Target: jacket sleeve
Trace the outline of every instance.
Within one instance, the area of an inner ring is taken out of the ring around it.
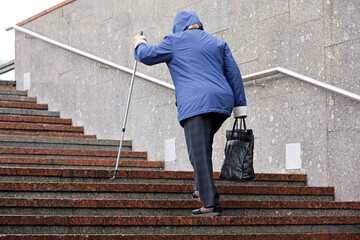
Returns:
[[[153,65],[164,62],[168,62],[171,60],[172,54],[172,42],[170,38],[171,37],[166,36],[162,42],[157,45],[150,45],[149,47],[145,41],[137,43],[135,47],[134,52],[135,59],[147,65]]]
[[[227,80],[232,89],[234,96],[234,113],[235,117],[244,116],[246,116],[246,104],[247,106],[243,83],[240,71],[235,60],[232,55],[230,49],[227,44],[226,42],[225,44],[224,61],[224,73]]]

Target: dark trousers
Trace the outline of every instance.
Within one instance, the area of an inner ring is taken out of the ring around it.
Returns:
[[[200,196],[200,200],[202,201],[203,207],[212,207],[220,205],[219,199],[219,195],[213,180],[212,150],[213,139],[215,134],[219,129],[224,121],[229,117],[225,114],[213,113],[206,113],[183,120],[181,124],[182,124],[184,128],[186,141],[190,160],[194,170],[194,190],[199,190]]]

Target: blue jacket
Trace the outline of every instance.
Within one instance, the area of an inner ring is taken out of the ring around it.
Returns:
[[[240,72],[227,44],[222,40],[214,37],[202,30],[195,29],[191,30],[187,30],[189,26],[198,23],[202,29],[202,24],[196,14],[190,11],[183,11],[178,13],[174,20],[173,34],[167,35],[162,42],[157,45],[149,46],[144,42],[139,43],[135,47],[134,53],[136,60],[148,65],[152,65],[165,62],[169,68],[175,88],[178,111],[178,119],[180,122],[185,119],[200,114],[212,112],[222,113],[230,116],[233,108],[239,106],[246,106],[246,99],[242,80]]]

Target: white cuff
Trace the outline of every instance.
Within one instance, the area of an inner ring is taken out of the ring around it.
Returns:
[[[247,106],[237,106],[239,107],[234,107],[233,110],[234,116],[235,118],[240,117],[248,116],[247,115]]]
[[[145,43],[147,46],[147,44],[146,40],[142,39],[141,39],[137,41],[135,45],[134,49],[141,43]]]

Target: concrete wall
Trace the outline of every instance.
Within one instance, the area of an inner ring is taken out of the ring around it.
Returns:
[[[227,41],[243,75],[278,66],[283,67],[336,86],[360,94],[360,2],[356,0],[276,0],[270,1],[258,0],[104,0],[78,0],[24,25],[29,29],[64,43],[128,67],[133,68],[133,36],[143,30],[151,45],[161,41],[165,35],[171,33],[173,18],[178,10],[193,10],[198,14],[208,32]],[[312,186],[335,186],[337,200],[360,200],[359,177],[360,133],[360,107],[359,103],[283,76],[276,76],[265,82],[266,86],[247,86],[246,90],[249,112],[248,127],[254,129],[255,138],[255,172],[287,173],[292,172],[308,174],[308,183]],[[37,40],[25,37],[22,33],[16,33],[16,79],[21,83],[24,73],[30,72],[31,78],[30,95],[38,97],[39,102],[48,103],[51,110],[61,111],[61,117],[72,117],[75,125],[84,125],[87,134],[97,134],[98,138],[119,139],[131,75],[116,70],[105,68],[94,62]],[[133,140],[135,150],[148,151],[150,160],[164,160],[164,140],[176,138],[176,161],[165,164],[167,170],[192,170],[188,158],[182,129],[177,122],[177,113],[173,91],[136,78],[127,130],[125,138]],[[302,166],[300,170],[286,170],[286,147],[287,143],[301,143]],[[232,126],[229,119],[216,136],[214,146],[214,170],[220,170],[222,162],[225,141],[224,132]],[[165,64],[150,67],[140,64],[137,70],[168,82],[172,81]]]

